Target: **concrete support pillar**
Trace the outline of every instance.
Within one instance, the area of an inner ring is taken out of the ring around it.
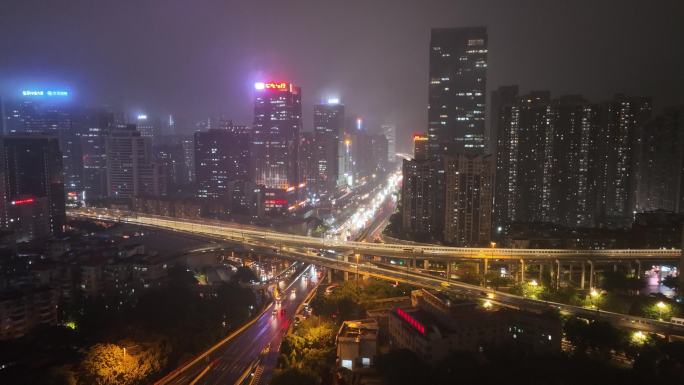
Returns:
[[[428,270],[430,267],[430,265],[429,260],[425,259],[423,262],[423,268],[424,270]]]
[[[448,282],[451,278],[452,267],[452,263],[449,261],[447,261],[446,264],[446,278]]]
[[[558,289],[560,288],[561,276],[561,265],[560,260],[557,260],[555,261],[556,265],[556,289]]]
[[[581,272],[580,287],[581,289],[585,289],[585,285],[586,265],[583,261],[581,264]]]
[[[411,260],[411,267],[412,269],[416,269],[417,263],[417,261],[415,257],[414,256]]]
[[[332,282],[332,271],[330,268],[327,273],[327,275],[328,283],[331,284]]]
[[[618,270],[618,266],[617,264],[613,264],[613,271],[615,274]]]
[[[486,286],[486,277],[488,270],[488,260],[487,258],[483,258],[483,262],[482,281],[482,286]]]
[[[641,267],[641,262],[640,260],[636,260],[636,271],[635,273],[637,278],[640,278],[641,276],[641,271],[642,265]]]
[[[544,264],[539,264],[539,271],[538,282],[541,286],[543,274],[544,268]]]
[[[525,282],[525,263],[524,259],[520,259],[520,282],[523,283]]]
[[[344,271],[344,281],[348,281],[349,277],[349,275],[348,271]],[[344,258],[344,262],[348,262],[348,255],[345,254],[343,258]]]
[[[573,282],[573,266],[572,262],[570,263],[569,264],[568,279],[568,283],[572,284]]]
[[[594,288],[594,262],[592,261],[588,261],[590,267],[589,278],[589,288],[592,289]]]

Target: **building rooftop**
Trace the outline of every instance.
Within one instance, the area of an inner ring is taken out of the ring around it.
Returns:
[[[338,333],[338,338],[373,339],[377,338],[379,327],[377,321],[372,318],[367,318],[367,319],[344,321]]]

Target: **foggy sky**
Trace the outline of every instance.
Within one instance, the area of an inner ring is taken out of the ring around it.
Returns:
[[[0,96],[13,96],[21,87],[47,85],[68,87],[79,102],[89,105],[110,105],[132,113],[173,114],[192,122],[206,116],[222,114],[244,124],[251,124],[253,83],[258,80],[287,80],[303,87],[305,129],[312,129],[312,104],[329,96],[339,96],[351,111],[376,124],[389,119],[397,124],[400,144],[407,145],[409,133],[427,129],[428,50],[430,27],[488,26],[489,39],[488,90],[507,84],[519,84],[522,91],[549,89],[556,96],[565,93],[580,93],[597,102],[619,92],[653,97],[657,107],[684,103],[684,7],[681,1],[552,1],[469,1],[425,0],[421,1],[347,0],[275,1],[133,0],[103,1],[29,0],[0,0]]]

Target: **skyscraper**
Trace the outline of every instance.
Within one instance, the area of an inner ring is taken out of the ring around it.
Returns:
[[[0,203],[2,226],[16,231],[19,239],[31,239],[61,234],[66,219],[65,212],[65,196],[62,165],[62,159],[57,137],[42,135],[17,135],[0,137],[2,155],[0,159],[2,177],[0,183],[2,198]]]
[[[316,152],[315,156],[316,160],[317,175],[316,182],[319,190],[332,192],[337,185],[339,168],[339,145],[343,131],[343,127],[345,119],[345,109],[343,104],[340,104],[338,99],[331,99],[325,104],[318,104],[314,106],[314,140],[316,148]]]
[[[196,132],[194,136],[195,156],[195,175],[198,186],[197,196],[204,198],[226,198],[229,193],[228,188],[229,182],[240,180],[245,181],[251,180],[249,165],[250,161],[250,132],[245,126],[235,125],[230,121],[222,120],[219,124],[220,128]]]
[[[652,108],[651,99],[643,97],[630,97],[618,94],[610,101],[602,104],[600,113],[601,145],[600,152],[603,156],[602,167],[599,176],[599,216],[602,222],[613,222],[617,225],[625,225],[631,223],[636,205],[635,193],[638,164],[638,152],[641,129],[651,116]]]
[[[113,114],[105,111],[97,110],[87,112],[84,118],[84,125],[80,136],[83,168],[82,182],[83,188],[86,194],[86,200],[95,198],[99,198],[107,196],[107,181],[106,140],[107,134],[114,126],[115,119]]]
[[[445,156],[445,210],[444,241],[457,246],[485,246],[490,242],[491,229],[492,203],[494,181],[495,156],[491,155],[460,154]]]
[[[413,158],[416,160],[426,160],[428,156],[428,139],[427,135],[423,134],[413,134]]]
[[[547,119],[551,93],[542,91],[523,96],[517,96],[517,86],[496,90],[497,102],[491,104],[499,107],[491,125],[499,131],[494,135],[497,139],[496,180],[496,187],[494,218],[494,225],[498,232],[503,230],[507,224],[514,222],[540,221],[542,217],[541,199],[542,195],[543,175],[544,145],[546,137]],[[515,90],[515,93],[506,94],[506,90]]]
[[[381,126],[382,132],[386,138],[388,143],[388,162],[393,164],[396,160],[396,126],[392,123],[386,123]]]
[[[471,28],[440,28],[432,30],[431,35],[429,58],[429,92],[428,133],[430,153],[431,158],[440,158],[444,154],[453,154],[466,152],[481,153],[485,150],[485,118],[487,55],[487,32],[485,27],[473,27]]]
[[[143,136],[136,129],[135,125],[125,125],[116,127],[109,131],[106,138],[107,190],[108,196],[114,198],[130,198],[140,196],[161,196],[166,195],[166,188],[165,173],[160,164],[156,163],[153,156],[151,138]]]
[[[436,235],[437,223],[435,214],[436,206],[435,201],[437,197],[435,194],[435,187],[437,182],[440,165],[437,161],[429,160],[413,160],[404,159],[402,167],[403,178],[401,195],[402,215],[402,226],[404,231],[415,236],[419,239],[427,240]]]
[[[255,182],[269,189],[285,189],[299,184],[297,161],[297,148],[301,126],[301,89],[287,82],[255,83],[255,102],[252,146],[255,177]]]
[[[255,83],[255,96],[254,119],[252,141],[252,161],[255,184],[265,186],[266,203],[266,210],[270,212],[282,212],[296,200],[296,191],[300,184],[299,167],[297,166],[298,154],[299,135],[302,124],[301,89],[287,82],[270,81]]]
[[[638,187],[638,211],[646,211],[665,210],[678,213],[684,213],[684,107],[673,107],[667,109],[645,125],[641,133]]]

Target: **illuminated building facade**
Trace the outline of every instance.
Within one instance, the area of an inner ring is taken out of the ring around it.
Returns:
[[[314,140],[316,144],[316,161],[317,175],[316,179],[317,187],[322,191],[333,191],[337,184],[339,177],[339,153],[341,137],[345,118],[345,108],[343,104],[340,104],[338,99],[330,99],[327,103],[314,105]]]
[[[416,160],[426,160],[428,156],[428,139],[427,135],[423,134],[413,134],[413,158]]]
[[[66,219],[65,210],[65,195],[61,151],[56,137],[43,135],[17,135],[0,138],[2,155],[0,171],[3,175],[0,179],[2,198],[0,203],[2,227],[16,231],[18,240],[27,240],[61,234]]]
[[[428,133],[431,158],[440,158],[442,154],[469,152],[482,153],[485,148],[485,114],[488,41],[486,27],[473,27],[471,28],[444,28],[432,29],[429,56],[429,90]]]
[[[295,203],[297,190],[301,183],[297,162],[299,158],[298,148],[302,123],[301,88],[286,82],[259,82],[255,84],[255,99],[251,154],[254,183],[265,186],[266,204],[266,211],[273,213],[282,212]]]

